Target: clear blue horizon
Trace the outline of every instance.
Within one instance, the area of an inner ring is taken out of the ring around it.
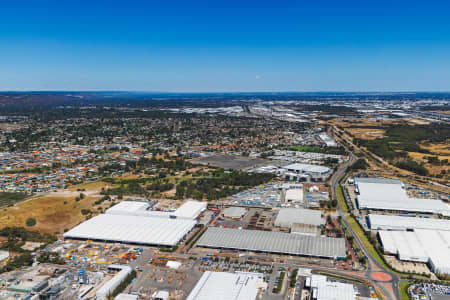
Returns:
[[[357,91],[389,92],[428,91],[450,91],[450,2],[446,1],[200,1],[33,1],[18,1],[3,2],[0,17],[0,91],[77,90],[90,91],[209,92],[279,92],[288,91],[305,92],[328,91],[334,92]]]

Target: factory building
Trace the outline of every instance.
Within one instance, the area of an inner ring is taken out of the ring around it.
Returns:
[[[329,177],[331,173],[331,169],[327,167],[323,166],[307,164],[298,163],[294,163],[283,167],[280,171],[280,174],[284,176],[288,180],[297,181],[301,181],[305,179],[310,178],[316,181],[321,181],[325,180]]]
[[[192,220],[163,218],[157,217],[149,217],[122,215],[101,214],[86,221],[70,230],[63,235],[65,239],[91,240],[101,242],[114,242],[140,245],[173,247],[195,226],[196,222]]]
[[[245,208],[241,207],[229,207],[224,210],[223,215],[226,218],[235,219],[239,219],[243,217],[247,211]]]
[[[208,248],[237,250],[301,256],[313,256],[325,258],[344,258],[346,254],[345,239],[341,238],[336,238],[320,237],[298,234],[279,232],[275,232],[256,230],[246,230],[210,227],[202,236],[198,242],[197,246]]]
[[[193,220],[205,210],[207,206],[207,202],[191,201],[187,201],[179,207],[179,208],[172,212],[158,211],[150,210],[151,208],[148,202],[140,201],[123,201],[110,208],[106,210],[105,214],[120,215],[140,216],[147,217],[174,218],[185,219],[189,219]]]
[[[302,233],[303,231],[308,234],[316,231],[310,229],[318,228],[325,224],[320,211],[316,210],[305,209],[299,208],[281,208],[275,220],[275,226],[280,228],[284,228],[292,230],[294,227],[296,233]]]
[[[328,281],[326,276],[320,275],[312,275],[306,278],[305,287],[310,289],[311,295],[311,299],[316,300],[356,300],[357,292],[352,284],[337,282]]]
[[[435,230],[450,231],[450,220],[442,219],[407,216],[380,215],[377,214],[369,214],[367,218],[368,224],[372,230],[409,230],[422,229]]]
[[[102,242],[115,242],[140,245],[155,246],[173,247],[187,234],[192,230],[196,223],[194,219],[206,208],[206,203],[194,201],[188,201],[173,212],[165,212],[148,210],[149,206],[147,202],[129,201],[124,201],[107,210],[105,214],[96,216],[86,221],[67,232],[63,236],[67,239],[92,240]]]
[[[115,276],[104,284],[96,293],[96,299],[99,300],[103,300],[108,298],[108,297],[125,278],[132,272],[132,268],[128,266],[122,266],[114,265],[115,268],[120,270]]]
[[[206,271],[195,286],[187,298],[187,300],[209,300],[213,299],[228,300],[256,300],[259,290],[263,290],[266,289],[266,284],[263,280],[263,274],[255,273],[240,272],[234,273]]]
[[[357,204],[360,209],[383,210],[406,212],[417,212],[450,216],[450,206],[439,200],[413,198],[409,198],[405,190],[401,181],[393,179],[377,178],[355,178],[355,191],[357,195]]]
[[[290,188],[285,191],[284,202],[288,204],[294,204],[303,205],[304,203],[303,197],[304,199],[304,197],[302,188]]]
[[[390,231],[382,230],[378,233],[385,252],[391,254],[396,255],[400,260],[427,263],[432,271],[436,273],[450,274],[450,231],[430,230],[417,229],[413,231]]]

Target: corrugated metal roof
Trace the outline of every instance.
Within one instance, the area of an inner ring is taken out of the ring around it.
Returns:
[[[335,238],[319,237],[304,235],[279,232],[273,232],[254,230],[241,230],[235,229],[210,227],[200,239],[198,245],[202,247],[223,248],[253,251],[260,251],[274,253],[297,255],[306,255],[322,257],[346,257],[345,239],[341,238]]]
[[[194,288],[189,295],[186,300],[212,300],[210,299],[219,300],[256,300],[258,289],[261,283],[261,274],[245,273],[237,273],[215,272],[206,271],[202,276]]]
[[[403,231],[387,231],[383,230],[379,232],[380,237],[385,251],[398,254],[400,260],[418,261],[425,262],[429,261],[434,268],[436,272],[450,274],[450,231],[426,230],[417,229],[413,232]]]
[[[310,173],[326,173],[330,171],[330,168],[323,166],[307,164],[298,163],[294,163],[283,167],[285,169],[289,170],[293,170],[301,172]]]
[[[279,212],[275,221],[275,226],[282,227],[290,227],[294,223],[302,224],[306,224],[318,226],[325,224],[324,220],[321,216],[321,211],[315,210],[306,209],[298,208],[282,208]]]
[[[126,243],[172,246],[178,243],[179,240],[195,226],[195,221],[183,219],[174,219],[121,215],[102,214],[92,218],[86,221],[64,234],[64,238],[89,239],[107,241],[114,241]]]
[[[387,215],[369,214],[368,218],[371,228],[376,230],[379,229],[397,230],[418,229],[425,229],[450,231],[450,220],[442,219],[428,218],[400,216]]]
[[[437,213],[447,215],[450,213],[450,206],[439,200],[426,199],[410,198],[408,197],[401,181],[381,178],[355,178],[355,184],[359,190],[359,194],[356,198],[360,209],[375,209],[384,210],[405,211],[416,212]]]

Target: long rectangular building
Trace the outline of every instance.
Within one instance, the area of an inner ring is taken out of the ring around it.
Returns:
[[[154,217],[131,216],[127,215],[102,214],[92,218],[75,227],[64,234],[64,238],[73,239],[77,239],[92,240],[104,242],[118,242],[122,243],[155,246],[174,246],[195,226],[196,222],[192,220]]]
[[[437,230],[450,231],[450,220],[442,219],[428,218],[400,216],[387,215],[369,214],[368,217],[368,224],[372,230],[409,230],[420,229]]]
[[[312,256],[328,258],[344,258],[346,254],[345,240],[342,238],[337,238],[319,237],[278,232],[274,232],[254,230],[243,230],[235,229],[210,227],[200,239],[197,246],[211,248],[219,248],[271,253],[304,256]]]
[[[379,235],[385,252],[391,253],[397,255],[400,260],[422,262],[428,263],[432,271],[437,273],[450,274],[450,231],[428,230],[422,230],[418,229],[413,231],[379,231]]]
[[[412,212],[420,212],[433,214],[450,215],[450,206],[439,200],[429,199],[409,198],[403,187],[403,183],[399,180],[380,178],[355,178],[355,188],[357,195],[357,205],[361,209],[386,210]]]

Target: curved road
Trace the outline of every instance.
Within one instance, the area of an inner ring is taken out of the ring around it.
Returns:
[[[367,258],[367,263],[368,267],[365,273],[366,279],[373,283],[377,288],[381,290],[384,296],[391,300],[399,300],[401,299],[398,287],[399,277],[394,273],[382,266],[367,250],[359,238],[345,218],[348,214],[343,213],[338,202],[338,207],[337,211],[339,216],[341,216],[344,223],[356,242]],[[337,200],[337,187],[340,183],[339,180],[343,174],[347,171],[347,168],[356,162],[357,158],[354,154],[350,152],[350,159],[345,163],[340,166],[330,179],[330,184],[332,188],[332,196],[334,200]],[[378,281],[372,277],[372,273],[380,273],[380,272],[388,274],[392,279],[389,281]]]

